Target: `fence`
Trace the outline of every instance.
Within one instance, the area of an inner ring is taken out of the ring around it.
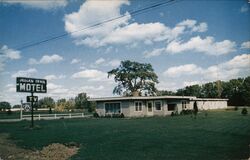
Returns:
[[[77,118],[84,118],[92,116],[90,115],[84,115],[84,113],[69,113],[65,114],[34,114],[33,116],[34,120],[42,120],[42,119],[46,120],[61,119]],[[31,120],[31,115],[22,115],[21,118],[21,120]]]

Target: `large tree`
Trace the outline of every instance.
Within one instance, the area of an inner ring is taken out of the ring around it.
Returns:
[[[41,99],[40,99],[38,103],[41,109],[42,108],[50,108],[50,109],[55,107],[55,102],[53,98],[49,97],[45,97]]]
[[[84,93],[79,93],[75,98],[75,104],[77,109],[85,109],[83,108],[87,109],[89,105],[89,103],[87,99],[88,98],[86,93],[82,92]]]
[[[114,80],[119,84],[114,88],[113,93],[116,94],[129,96],[133,95],[136,96],[141,95],[143,92],[147,95],[151,95],[155,94],[157,90],[155,86],[156,83],[158,83],[158,77],[154,71],[151,64],[146,63],[142,63],[126,60],[127,61],[122,61],[119,67],[112,70],[108,72],[108,77],[113,76],[114,76]]]
[[[5,101],[1,102],[0,103],[0,111],[3,110],[5,111],[6,109],[10,109],[11,107],[10,103]]]

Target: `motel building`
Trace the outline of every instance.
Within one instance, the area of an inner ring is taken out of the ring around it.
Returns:
[[[227,108],[227,103],[228,99],[203,98],[198,98],[190,96],[140,96],[136,97],[115,97],[93,98],[89,99],[89,101],[96,102],[96,112],[101,116],[116,114],[120,114],[123,113],[125,117],[131,117],[154,116],[160,116],[171,115],[172,112],[180,114],[181,110],[193,110],[194,102],[196,101],[199,110],[222,109]]]

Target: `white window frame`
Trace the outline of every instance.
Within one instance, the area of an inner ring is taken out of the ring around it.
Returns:
[[[154,110],[157,111],[162,111],[163,107],[162,105],[162,101],[161,100],[157,100],[157,101],[154,101]],[[161,107],[160,110],[155,109],[157,108],[156,105],[157,102],[158,102],[160,102]]]
[[[134,108],[135,112],[142,112],[143,110],[143,102],[141,101],[135,101],[134,104]],[[139,104],[138,106],[138,110],[136,110],[136,103],[141,103],[141,110],[139,110]]]
[[[109,114],[111,113],[106,113],[105,104],[110,103],[120,103],[120,115],[122,112],[122,102],[118,101],[119,102],[104,102],[103,105],[104,110],[104,114]]]

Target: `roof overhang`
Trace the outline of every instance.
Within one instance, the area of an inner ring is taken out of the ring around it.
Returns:
[[[139,96],[137,97],[110,97],[94,98],[87,99],[90,101],[116,101],[131,100],[149,100],[164,99],[178,99],[191,100],[196,99],[196,97],[188,96]]]

